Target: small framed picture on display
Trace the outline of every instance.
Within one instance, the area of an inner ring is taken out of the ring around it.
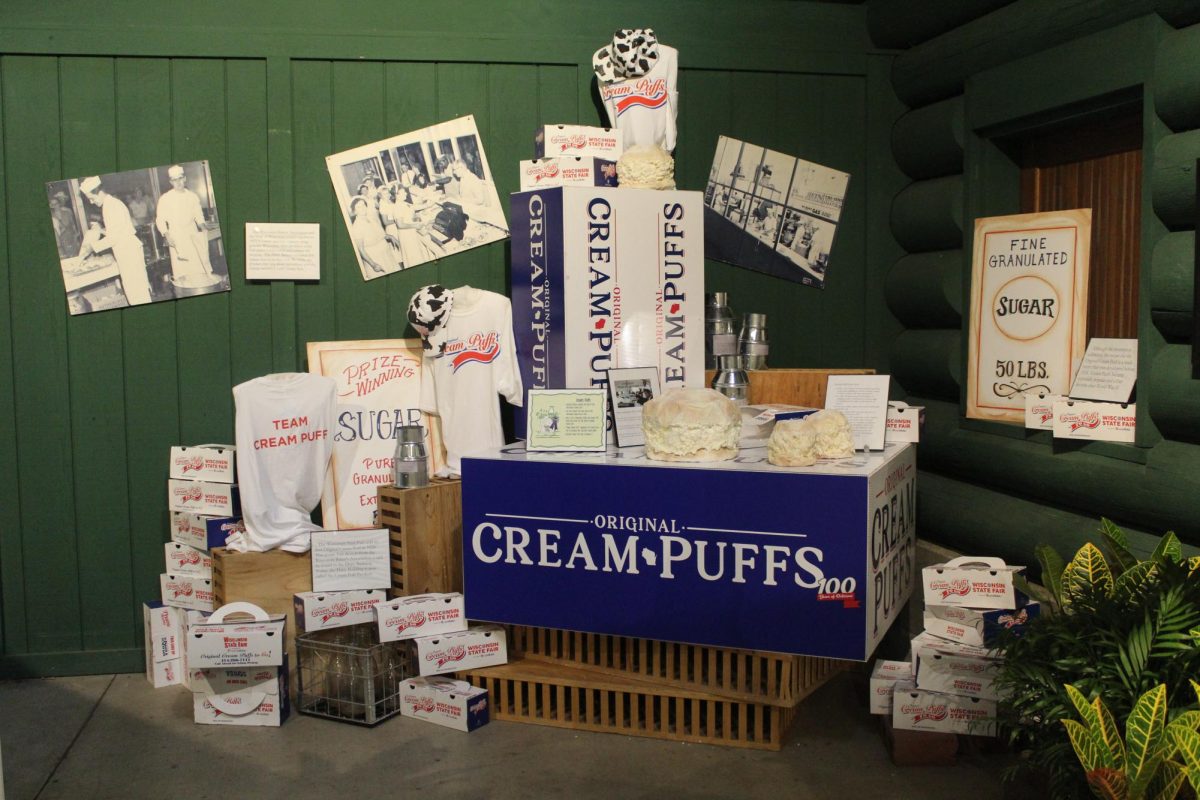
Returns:
[[[556,451],[603,452],[606,448],[606,397],[603,388],[590,389],[529,389],[526,406],[527,412],[527,430],[526,449],[530,451]]]
[[[622,447],[645,444],[642,426],[642,412],[644,404],[659,394],[659,376],[657,368],[653,367],[611,369],[607,371],[607,380],[617,446]]]

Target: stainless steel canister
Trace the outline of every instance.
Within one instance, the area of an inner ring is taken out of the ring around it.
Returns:
[[[746,405],[748,400],[749,380],[747,372],[743,369],[741,356],[735,355],[723,355],[718,358],[717,370],[712,382],[711,388],[732,399],[739,406]]]
[[[768,348],[766,315],[761,313],[746,313],[743,319],[743,324],[738,339],[738,352],[742,359],[743,367],[748,370],[754,370],[765,369],[767,365]]]
[[[705,322],[706,345],[705,352],[706,361],[705,369],[716,369],[717,359],[723,355],[732,355],[737,353],[737,341],[734,326],[734,318],[728,304],[728,296],[726,292],[706,293]]]
[[[426,449],[424,443],[424,429],[421,424],[399,426],[397,430],[397,441],[394,462],[394,485],[398,488],[418,488],[428,486],[429,480]]]

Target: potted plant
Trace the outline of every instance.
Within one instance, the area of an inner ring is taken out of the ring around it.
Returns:
[[[1078,709],[1065,685],[1069,684],[1089,703],[1099,699],[1116,722],[1125,726],[1141,697],[1161,684],[1164,707],[1171,709],[1171,720],[1196,708],[1197,700],[1189,680],[1200,674],[1200,556],[1185,560],[1179,540],[1172,532],[1164,535],[1149,558],[1141,561],[1131,553],[1125,534],[1108,520],[1101,520],[1100,547],[1088,542],[1067,563],[1048,545],[1036,549],[1047,593],[1045,613],[1026,626],[1023,636],[1008,636],[1001,644],[1007,651],[998,682],[1008,696],[1001,709],[1000,729],[1022,757],[1009,775],[1010,780],[1030,771],[1044,780],[1049,794],[1055,797],[1081,797],[1088,794],[1087,778],[1062,721],[1075,718]]]
[[[1126,733],[1123,739],[1113,716],[1099,697],[1090,702],[1074,687],[1068,684],[1064,687],[1082,721],[1071,719],[1062,720],[1076,755],[1085,772],[1088,786],[1096,796],[1118,800],[1170,800],[1176,796],[1187,781],[1193,791],[1200,787],[1200,711],[1188,711],[1172,715],[1175,719],[1167,724],[1166,684],[1160,684],[1140,696],[1125,724]],[[1200,700],[1200,684],[1191,680],[1191,685]]]

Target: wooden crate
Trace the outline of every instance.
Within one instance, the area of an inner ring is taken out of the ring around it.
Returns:
[[[755,749],[780,750],[798,709],[740,701],[670,686],[574,667],[525,659],[500,666],[461,672],[458,676],[490,691],[492,719],[529,723],[562,728]]]
[[[851,374],[855,375],[874,374],[874,369],[768,369],[764,370],[752,370],[748,372],[749,379],[748,404],[778,403],[820,408],[824,408],[829,375]],[[711,386],[715,372],[711,370],[705,372],[705,386]]]
[[[384,485],[378,488],[379,523],[389,529],[393,597],[434,592],[461,592],[463,587],[461,481],[435,479],[429,486],[417,489],[401,489]]]
[[[213,584],[214,602],[217,607],[228,603],[241,601],[253,603],[271,614],[287,614],[286,649],[291,667],[295,669],[295,648],[296,622],[294,617],[293,594],[312,590],[311,557],[309,553],[296,554],[280,550],[241,553],[223,548],[214,548],[213,553]]]
[[[511,629],[512,651],[517,657],[579,667],[611,675],[619,675],[702,692],[726,698],[791,708],[843,669],[848,662],[786,654],[673,643],[643,639],[514,625]]]

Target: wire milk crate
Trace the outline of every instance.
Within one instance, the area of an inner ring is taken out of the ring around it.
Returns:
[[[401,683],[411,675],[409,654],[406,642],[379,643],[375,623],[363,624],[311,632],[296,637],[299,669],[297,707],[301,713],[371,726],[399,713],[401,704]]]

